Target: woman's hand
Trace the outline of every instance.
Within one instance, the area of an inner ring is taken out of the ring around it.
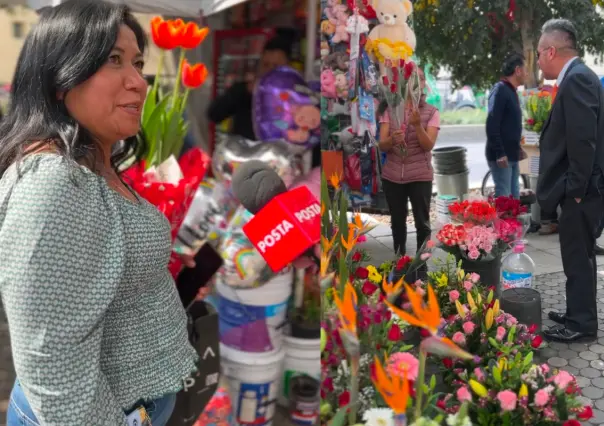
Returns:
[[[400,130],[397,130],[392,133],[391,137],[394,145],[400,145],[405,143],[405,137],[404,133]]]
[[[409,123],[414,126],[416,127],[421,125],[421,118],[420,114],[419,109],[415,108],[411,113],[411,115],[409,118]]]

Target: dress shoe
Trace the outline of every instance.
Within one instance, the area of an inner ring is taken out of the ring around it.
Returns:
[[[595,246],[594,251],[595,255],[601,256],[599,255],[604,255],[604,247],[603,247],[596,243]]]
[[[578,332],[570,330],[563,326],[554,326],[546,330],[542,333],[546,340],[550,341],[554,341],[564,343],[571,343],[581,341],[592,341],[597,337],[595,332],[590,333],[586,332]]]
[[[548,318],[558,324],[565,325],[565,314],[553,311],[548,312]]]

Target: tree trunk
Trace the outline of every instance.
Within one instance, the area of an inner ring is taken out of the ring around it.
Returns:
[[[534,31],[533,27],[534,15],[532,7],[524,8],[520,14],[520,28],[524,55],[527,72],[527,78],[525,84],[525,88],[529,89],[538,87],[538,75],[539,71],[537,63],[536,51],[537,45],[537,41],[534,36]]]

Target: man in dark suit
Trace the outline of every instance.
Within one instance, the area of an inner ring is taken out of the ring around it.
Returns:
[[[540,174],[537,189],[538,202],[543,210],[553,212],[560,205],[562,210],[559,220],[559,234],[564,272],[567,278],[566,287],[566,313],[549,312],[549,318],[559,324],[545,331],[544,336],[549,340],[571,342],[596,336],[598,328],[597,315],[595,241],[601,232],[604,204],[602,196],[604,192],[604,91],[597,76],[578,57],[577,32],[569,20],[557,19],[545,22],[537,50],[538,63],[545,79],[557,80],[557,89],[551,112],[542,132],[540,143]]]

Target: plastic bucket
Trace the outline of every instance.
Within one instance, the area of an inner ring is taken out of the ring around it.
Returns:
[[[282,384],[279,399],[279,404],[283,406],[289,406],[289,395],[291,384],[291,379],[299,375],[307,375],[317,380],[320,380],[321,369],[320,358],[321,354],[320,347],[320,339],[302,339],[285,336],[284,341],[285,359],[284,364]]]
[[[218,282],[216,286],[218,296],[219,326],[220,342],[229,348],[244,352],[257,354],[278,352],[281,348],[283,343],[283,328],[286,323],[286,316],[288,305],[288,300],[292,293],[292,274],[279,275],[261,287],[250,289],[236,289]]]
[[[236,424],[240,426],[272,426],[279,390],[285,351],[282,350],[276,353],[269,355],[264,354],[260,356],[233,350],[221,345],[221,358],[223,374],[227,381]]]

